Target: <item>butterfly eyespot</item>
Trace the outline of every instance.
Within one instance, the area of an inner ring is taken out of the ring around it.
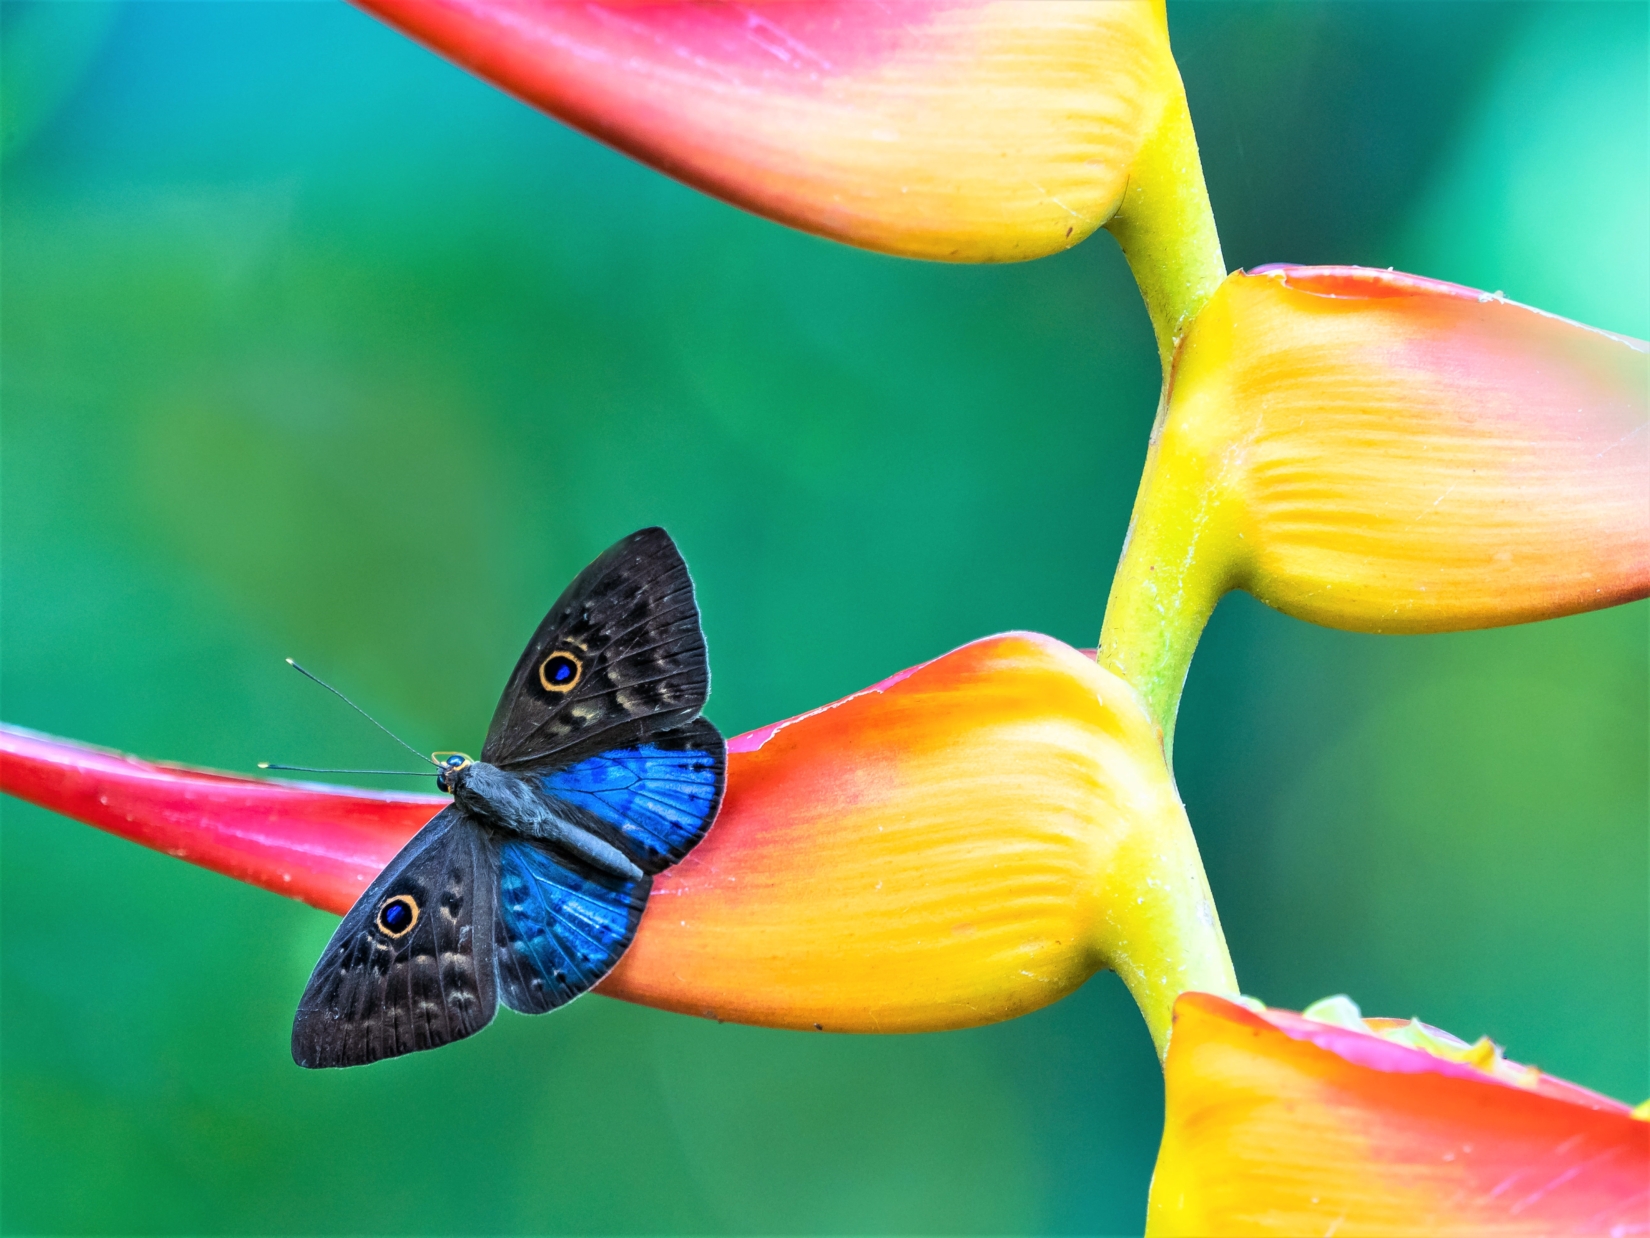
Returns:
[[[567,693],[576,685],[582,676],[582,664],[578,658],[566,651],[556,651],[544,659],[538,667],[538,677],[545,691],[557,694]]]
[[[390,938],[401,938],[413,928],[419,917],[419,908],[417,902],[407,895],[397,895],[386,900],[379,908],[377,916],[377,927]]]

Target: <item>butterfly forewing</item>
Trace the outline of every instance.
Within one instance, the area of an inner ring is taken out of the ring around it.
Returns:
[[[482,760],[508,768],[544,763],[561,752],[622,728],[612,746],[692,720],[703,706],[709,689],[708,663],[691,577],[671,538],[660,528],[636,532],[606,551],[575,579],[542,622],[507,682],[483,748]]]
[[[486,1027],[497,1011],[497,988],[492,946],[497,878],[496,844],[455,807],[446,808],[424,827],[390,863],[346,916],[319,959],[299,1004],[293,1030],[293,1059],[310,1067],[351,1066],[449,1043]]]

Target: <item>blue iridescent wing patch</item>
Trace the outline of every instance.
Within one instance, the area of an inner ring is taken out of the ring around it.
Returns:
[[[635,934],[652,880],[629,881],[603,875],[563,862],[534,843],[512,839],[499,844],[499,893],[495,935],[499,999],[521,1013],[542,1013],[565,1004],[597,983],[617,962]]]
[[[724,784],[725,744],[714,726],[701,719],[685,727],[655,735],[633,745],[605,750],[538,777],[546,794],[589,814],[618,832],[617,841],[643,871],[655,873],[680,861],[707,831],[716,814]]]

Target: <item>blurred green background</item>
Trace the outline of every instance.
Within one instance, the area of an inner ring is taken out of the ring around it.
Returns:
[[[1028,266],[948,269],[855,252],[749,217],[664,179],[524,108],[341,3],[4,4],[3,421],[0,425],[0,712],[5,720],[147,755],[246,771],[259,759],[379,765],[395,750],[280,663],[290,653],[344,685],[421,748],[474,747],[521,643],[567,578],[614,538],[653,521],[673,530],[698,578],[717,680],[708,713],[731,734],[813,706],[986,632],[1026,626],[1091,646],[1138,476],[1158,383],[1149,324],[1109,237]],[[1161,1114],[1160,1078],[1142,1025],[1114,976],[1039,1014],[983,1030],[900,1038],[813,1037],[710,1024],[593,997],[549,1019],[502,1015],[489,1033],[443,1051],[343,1074],[299,1071],[286,1047],[293,1005],[334,918],[6,800],[0,861],[0,1227],[9,1233],[1124,1233],[1140,1229]],[[1633,1102],[1650,1093],[1646,606],[1516,629],[1430,638],[1374,638],[1311,628],[1237,596],[1220,607],[1192,670],[1178,729],[1177,768],[1246,990],[1287,1007],[1344,989],[1373,1013],[1413,1014]],[[1645,5],[1206,5],[1169,11],[1230,266],[1281,260],[1392,265],[1479,286],[1617,331],[1650,336]]]

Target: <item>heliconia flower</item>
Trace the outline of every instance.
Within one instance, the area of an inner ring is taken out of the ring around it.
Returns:
[[[1071,0],[1056,4],[929,0],[868,4],[860,0],[793,0],[787,3],[561,3],[554,0],[357,0],[360,6],[496,85],[670,175],[758,214],[849,243],[905,256],[960,261],[1005,261],[1038,257],[1080,242],[1153,181],[1184,182],[1207,216],[1207,203],[1161,0]]]
[[[1609,606],[1650,594],[1650,354],[1645,343],[1593,329],[1472,289],[1398,273],[1351,268],[1274,267],[1230,276],[1189,327],[1176,358],[1101,639],[1102,661],[1138,687],[1167,731],[1193,643],[1222,592],[1241,587],[1285,613],[1330,626],[1373,632],[1433,632],[1517,623]]]
[[[823,708],[730,740],[727,794],[715,826],[684,862],[658,877],[634,943],[599,992],[704,1017],[790,1028],[869,1032],[938,1030],[1010,1018],[1063,997],[1102,967],[1120,972],[1162,1046],[1175,996],[1188,988],[1238,991],[1198,853],[1153,727],[1127,684],[1047,636],[1011,634],[980,640]],[[0,731],[0,789],[219,872],[341,913],[445,798],[342,790],[237,777],[151,764],[10,728]]]
[[[1150,1196],[1147,1235],[1407,1235],[1462,1236],[1640,1235],[1650,1232],[1650,1126],[1625,1104],[1503,1059],[1487,1039],[1470,1046],[1410,1020],[1361,1020],[1346,998],[1328,1004],[1330,1021],[1189,992],[1177,1002],[1166,1072],[1165,1131]]]

